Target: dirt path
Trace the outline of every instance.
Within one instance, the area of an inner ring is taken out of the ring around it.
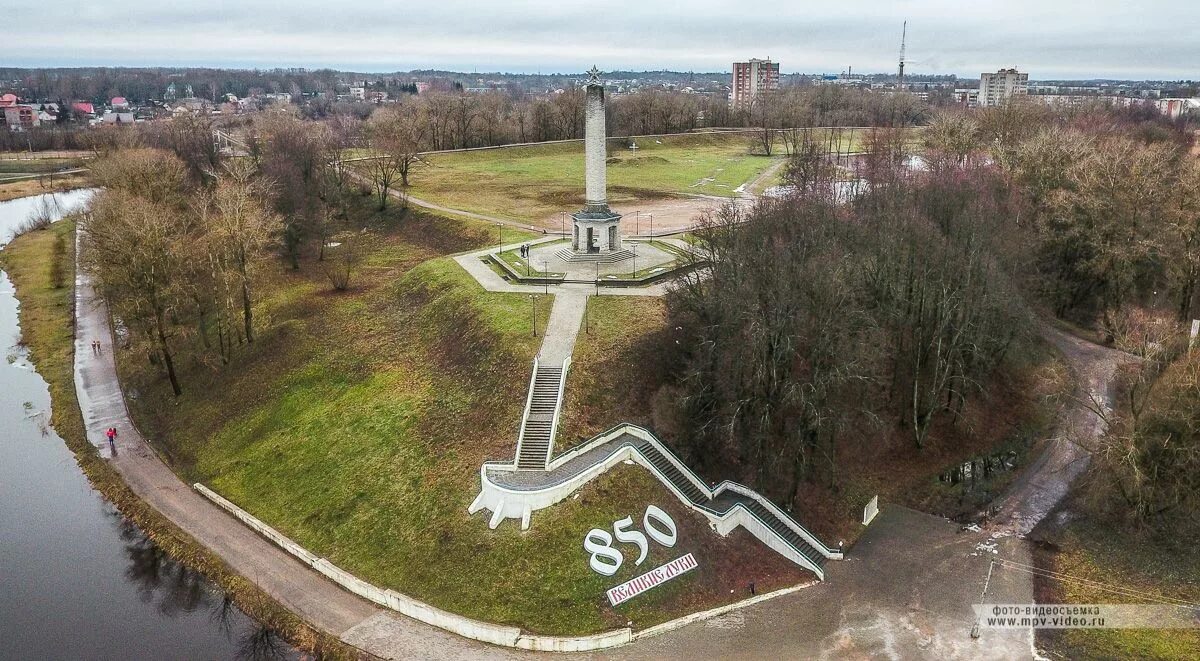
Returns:
[[[753,200],[757,198],[759,194],[754,192],[763,182],[767,181],[777,173],[787,163],[787,159],[781,159],[770,166],[757,176],[744,184],[738,189],[742,200]]]
[[[1116,368],[1134,357],[1117,350],[1097,345],[1050,326],[1043,326],[1044,337],[1060,351],[1070,368],[1077,383],[1074,395],[1061,412],[1056,436],[1050,439],[1041,455],[1015,479],[1005,495],[999,499],[995,513],[987,525],[990,531],[1027,535],[1067,494],[1070,484],[1089,464],[1091,443],[1104,431],[1104,422],[1091,407],[1102,405],[1106,411],[1112,407],[1111,385]]]
[[[388,195],[399,200],[405,200],[412,205],[428,209],[471,218],[482,221],[535,232],[546,233],[546,229],[508,219],[448,207],[415,197],[393,189],[389,189]],[[372,185],[370,178],[348,169],[347,174],[356,181],[369,186]]]

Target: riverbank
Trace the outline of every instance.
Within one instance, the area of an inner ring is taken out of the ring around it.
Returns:
[[[72,287],[53,287],[50,264],[57,259],[66,283],[75,282],[74,250],[55,255],[54,244],[60,238],[69,246],[74,246],[74,223],[67,219],[43,230],[32,231],[16,239],[0,253],[0,263],[12,279],[20,305],[22,340],[29,350],[31,361],[49,384],[51,395],[51,424],[67,445],[90,484],[171,557],[215,581],[246,614],[275,631],[300,648],[330,658],[362,658],[363,653],[310,626],[266,594],[251,581],[236,573],[222,560],[138,497],[114,467],[89,443],[74,384],[74,291]]]

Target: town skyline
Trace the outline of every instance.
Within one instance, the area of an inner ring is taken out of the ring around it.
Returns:
[[[305,1],[290,3],[285,13],[272,2],[257,0],[230,7],[211,8],[186,1],[107,21],[102,7],[36,6],[11,15],[7,37],[10,66],[37,67],[116,66],[175,66],[232,68],[305,67],[376,73],[420,69],[546,74],[580,72],[595,64],[606,70],[720,71],[751,56],[780,61],[782,73],[890,72],[897,66],[902,22],[908,21],[908,70],[910,74],[974,76],[1003,67],[1016,67],[1037,79],[1194,80],[1200,47],[1177,27],[1200,21],[1200,10],[1170,2],[1141,3],[1136,8],[1109,1],[1093,3],[1086,15],[1068,14],[1057,4],[1025,2],[967,7],[939,2],[912,3],[898,8],[879,2],[877,6],[780,8],[754,14],[721,2],[692,3],[686,15],[655,3],[614,2],[599,17],[585,7],[530,0],[511,6],[481,10],[462,2],[415,3],[401,15],[385,7],[358,8],[352,16],[328,16],[320,4]],[[585,30],[596,38],[580,42],[578,31]]]

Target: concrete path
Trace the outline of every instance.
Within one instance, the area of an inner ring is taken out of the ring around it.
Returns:
[[[516,284],[505,280],[482,260],[497,248],[488,248],[456,256],[454,260],[476,279],[485,290],[492,292],[531,293],[546,293],[557,294],[564,291],[589,292],[593,295],[616,296],[662,296],[667,292],[668,284],[663,282],[644,287],[597,287],[593,284],[579,283],[567,283],[549,286]],[[535,245],[545,242],[559,240],[554,236],[528,243]],[[515,249],[522,244],[516,243],[503,246],[504,251]]]
[[[826,581],[792,594],[620,648],[603,656],[621,659],[992,659],[1001,660],[1033,658],[1032,637],[1028,630],[982,629],[980,639],[970,637],[975,622],[972,604],[979,602],[992,558],[1002,557],[1028,563],[1028,547],[1014,539],[1001,540],[995,555],[977,547],[991,543],[986,533],[960,532],[960,526],[940,518],[904,508],[886,505],[845,560],[826,564]],[[1030,603],[1033,597],[1029,576],[995,566],[985,600],[990,603]]]
[[[551,313],[544,334],[544,338],[538,356],[541,365],[549,367],[559,367],[570,357],[585,314],[588,296],[587,292],[563,287],[556,292]]]
[[[112,355],[112,338],[107,311],[83,274],[76,281],[77,322],[75,348],[75,384],[90,443],[102,449],[132,491],[201,544],[218,555],[238,573],[251,580],[281,604],[321,630],[380,658],[494,658],[506,651],[460,637],[379,608],[338,587],[223,512],[180,480],[162,461],[131,422],[121,392]],[[115,456],[109,450],[103,431],[112,426],[119,430]],[[89,345],[97,338],[104,344],[101,355],[94,355]]]

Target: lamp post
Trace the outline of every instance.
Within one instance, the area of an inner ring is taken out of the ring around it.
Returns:
[[[532,334],[535,338],[537,336],[536,327],[536,294],[530,294],[529,296],[531,303]]]
[[[542,275],[545,288],[545,294],[548,295],[548,260],[544,259],[542,261]]]
[[[635,235],[640,234],[640,209],[635,212]]]
[[[561,226],[561,233],[564,237],[566,236],[565,227],[565,219],[566,215],[565,211],[560,212]]]
[[[650,224],[650,237],[652,241],[654,237],[653,224],[653,214],[649,214]]]
[[[503,225],[500,223],[496,223],[498,230],[498,236],[499,234],[498,243],[498,253],[503,251],[502,247],[503,243],[502,238],[502,231]]]

